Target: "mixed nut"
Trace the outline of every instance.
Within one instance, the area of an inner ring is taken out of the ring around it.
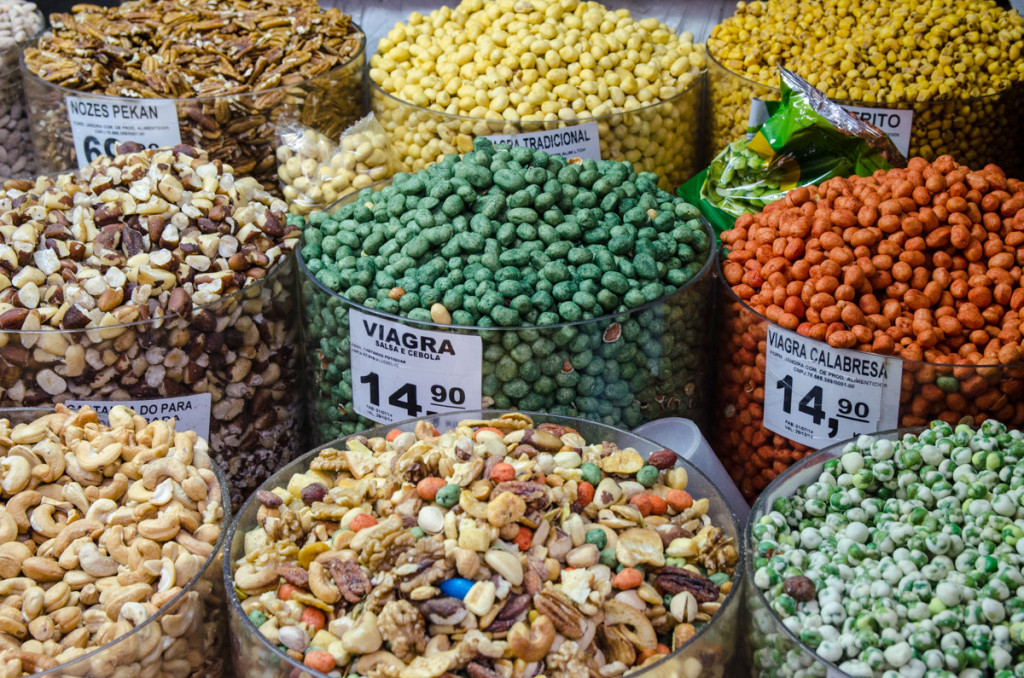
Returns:
[[[966,418],[976,423],[993,417],[1011,426],[1024,426],[1024,355],[1020,314],[1024,301],[1021,273],[1024,258],[1024,184],[993,165],[973,171],[945,155],[930,163],[915,157],[907,167],[865,177],[833,178],[819,186],[798,187],[757,215],[743,215],[721,237],[729,252],[722,264],[723,278],[732,292],[723,309],[722,356],[717,409],[722,417],[714,447],[746,496],[752,498],[791,463],[810,450],[763,426],[766,337],[769,322],[835,347],[897,356],[903,360],[899,415],[900,426],[922,426],[934,417],[955,424]]]
[[[66,674],[94,678],[117,676],[218,676],[222,675],[223,589],[217,576],[221,530],[227,515],[225,488],[209,458],[207,443],[193,432],[174,431],[174,421],[148,421],[121,405],[111,409],[108,428],[89,407],[73,412],[58,404],[53,412],[14,426],[7,418],[0,422],[0,677],[18,678],[65,665]],[[104,645],[100,654],[84,656]]]
[[[349,324],[353,303],[425,328],[477,332],[483,338],[482,391],[487,407],[512,408],[593,419],[630,428],[657,417],[684,416],[701,422],[705,404],[701,396],[705,383],[712,238],[696,207],[658,188],[655,175],[635,172],[629,163],[585,160],[577,164],[547,153],[476,139],[472,153],[450,156],[417,174],[400,173],[378,192],[362,191],[333,212],[288,219],[297,228],[305,225],[302,258],[309,275],[302,284],[305,338],[314,388],[313,408],[321,443],[369,426],[353,408]]]
[[[277,191],[275,156],[276,126],[284,115],[334,137],[363,115],[362,73],[365,37],[343,12],[337,9],[321,10],[316,0],[214,0],[134,0],[108,9],[86,4],[75,5],[70,14],[51,15],[51,31],[24,52],[26,68],[35,77],[26,77],[26,90],[31,106],[42,168],[61,171],[77,166],[64,97],[76,93],[114,97],[176,99],[182,142],[206,149],[211,157],[232,164],[240,174],[257,178],[268,190]]]
[[[384,437],[355,436],[312,456],[307,470],[257,491],[255,525],[245,525],[231,577],[250,625],[294,660],[325,674],[430,678],[445,675],[484,677],[543,674],[552,677],[598,675],[610,678],[656,663],[663,655],[686,644],[722,605],[733,586],[732,575],[739,557],[732,538],[710,519],[708,498],[695,499],[686,491],[688,476],[674,452],[660,450],[645,459],[633,448],[585,440],[576,430],[559,424],[538,424],[523,413],[507,413],[493,419],[465,420],[443,434],[421,419],[412,431],[393,430]],[[680,662],[681,675],[695,677],[705,670],[701,660]]]
[[[210,394],[209,418],[213,455],[222,462],[239,500],[303,445],[296,424],[299,406],[292,393],[297,376],[296,333],[291,283],[294,264],[291,254],[300,234],[286,223],[284,202],[269,195],[253,177],[237,178],[230,167],[188,146],[139,153],[129,144],[116,159],[102,158],[79,173],[9,182],[0,198],[0,333],[0,404],[11,407],[79,401],[122,401]]]

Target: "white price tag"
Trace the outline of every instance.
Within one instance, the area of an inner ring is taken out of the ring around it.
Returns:
[[[910,109],[891,109],[867,107],[861,107],[842,105],[844,109],[860,119],[877,127],[887,134],[901,153],[908,156],[912,125],[914,111]]]
[[[768,326],[764,395],[764,427],[790,439],[816,449],[865,433],[871,433],[897,427],[902,368],[901,360],[857,351],[832,348],[826,344],[774,326]]]
[[[494,135],[487,137],[495,144],[502,143],[514,146],[524,146],[536,150],[542,150],[552,155],[556,155],[566,158],[575,158],[601,160],[597,122],[588,122],[569,127],[508,135]]]
[[[148,148],[157,148],[177,145],[181,143],[178,115],[174,100],[142,99],[93,98],[69,96],[66,100],[68,115],[79,166],[84,167],[101,155],[113,157],[119,144],[131,141]]]
[[[480,337],[419,329],[351,309],[349,314],[350,328],[350,355],[354,409],[359,414],[380,423],[389,423],[405,419],[446,412],[482,408],[482,342]]]
[[[208,392],[194,395],[157,399],[117,401],[69,400],[64,403],[70,408],[78,408],[88,406],[95,409],[103,423],[108,423],[108,415],[111,408],[120,405],[130,408],[148,421],[168,419],[172,417],[176,419],[175,431],[193,430],[200,438],[209,439],[210,416],[212,399]]]

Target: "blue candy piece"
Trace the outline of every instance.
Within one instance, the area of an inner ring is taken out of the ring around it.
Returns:
[[[443,581],[440,585],[440,589],[442,593],[448,596],[463,600],[475,583],[471,581],[463,578],[453,578]]]

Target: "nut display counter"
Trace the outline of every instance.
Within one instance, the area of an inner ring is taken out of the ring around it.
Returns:
[[[246,503],[231,530],[225,568],[236,670],[248,676],[321,676],[334,670],[365,675],[381,669],[404,675],[493,676],[513,667],[565,676],[597,671],[616,675],[636,666],[629,675],[686,678],[729,676],[740,619],[736,595],[743,582],[730,574],[743,568],[744,555],[732,545],[739,529],[732,513],[702,472],[648,440],[614,428],[574,418],[494,410],[451,413],[375,429],[320,447],[281,470]]]

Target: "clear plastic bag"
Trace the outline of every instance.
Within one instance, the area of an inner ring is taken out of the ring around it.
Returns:
[[[281,129],[277,151],[278,173],[283,193],[292,214],[304,215],[327,206],[350,193],[392,176],[397,165],[397,157],[384,130],[371,113],[358,121],[344,132],[338,142],[315,130],[297,123],[291,123]]]

